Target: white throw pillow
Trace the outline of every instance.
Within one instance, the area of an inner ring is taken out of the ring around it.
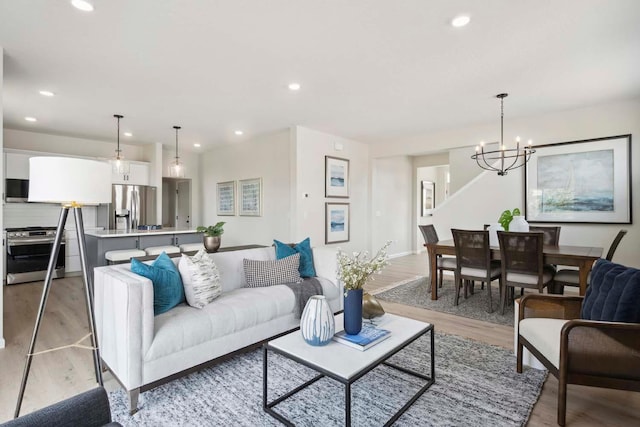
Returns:
[[[205,250],[201,249],[192,258],[183,253],[179,265],[179,270],[182,280],[185,292],[187,303],[191,306],[197,308],[202,308],[211,302],[222,293],[219,272],[212,258],[207,254]]]

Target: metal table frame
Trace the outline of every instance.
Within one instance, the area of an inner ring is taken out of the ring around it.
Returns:
[[[271,346],[267,342],[263,346],[263,410],[287,426],[294,426],[294,424],[282,415],[276,412],[273,408],[277,405],[325,376],[333,379],[345,385],[345,426],[351,427],[351,385],[378,366],[382,364],[427,381],[425,385],[413,395],[414,396],[383,425],[386,427],[392,425],[435,381],[435,365],[434,360],[435,348],[433,323],[429,325],[426,329],[372,363],[365,367],[350,379],[344,379],[326,370],[295,356],[290,355],[286,352]],[[287,358],[317,371],[318,375],[271,402],[268,402],[268,350],[278,353]],[[387,362],[388,359],[428,332],[431,334],[430,353],[431,370],[430,376]],[[354,349],[356,357],[359,350]]]

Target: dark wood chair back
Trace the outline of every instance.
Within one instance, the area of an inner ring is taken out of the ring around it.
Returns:
[[[501,254],[501,261],[503,273],[514,273],[538,275],[541,281],[544,266],[543,259],[543,254],[544,234],[541,232],[508,232],[498,231],[498,236]]]
[[[561,228],[560,226],[530,226],[529,228],[530,232],[542,232],[544,236],[544,240],[543,244],[547,246],[559,246],[559,240]]]
[[[436,243],[439,241],[438,235],[435,228],[432,224],[428,224],[430,225],[420,225],[418,226],[420,230],[422,233],[425,243],[425,244]]]
[[[464,267],[489,270],[491,257],[489,243],[489,232],[482,230],[464,230],[452,229],[456,255],[458,262],[458,270]]]
[[[627,234],[628,231],[624,229],[621,229],[616,236],[612,243],[606,256],[606,260],[611,261],[618,246],[623,237]]]

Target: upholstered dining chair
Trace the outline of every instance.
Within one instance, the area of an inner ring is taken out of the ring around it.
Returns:
[[[579,287],[579,274],[578,270],[568,269],[560,269],[556,274],[554,278],[554,282],[552,286],[553,290],[553,293],[560,294],[564,294],[564,286],[572,286]],[[605,258],[606,260],[611,261],[622,238],[627,234],[627,230],[621,229],[615,237],[609,249]],[[590,275],[587,279],[587,285],[590,281]]]
[[[500,243],[502,284],[501,293],[501,313],[503,315],[509,288],[514,287],[537,289],[541,294],[546,286],[552,282],[556,270],[551,265],[545,265],[543,261],[543,249],[544,235],[540,232],[512,232],[498,231],[498,238]]]
[[[530,226],[529,229],[530,232],[542,232],[544,236],[543,243],[546,246],[559,246],[559,240],[561,228],[560,226]]]
[[[436,272],[438,281],[438,285],[441,289],[443,282],[443,270],[455,272],[456,268],[456,257],[446,257],[438,254],[436,261],[437,270]],[[439,241],[438,235],[435,227],[431,224],[427,225],[420,225],[418,226],[424,238],[425,244],[436,243]]]
[[[566,423],[567,385],[571,384],[627,390],[640,391],[640,290],[640,270],[629,268],[603,260],[598,260],[593,268],[592,283],[585,296],[571,296],[528,294],[520,300],[517,334],[517,372],[521,373],[523,369],[523,347],[527,348],[558,380],[558,394],[557,423],[562,426]]]
[[[487,284],[488,303],[487,312],[493,312],[492,303],[491,281],[501,278],[500,265],[500,261],[491,261],[491,256],[489,242],[489,232],[485,230],[466,230],[452,229],[453,236],[457,261],[457,267],[455,273],[455,294],[454,305],[458,306],[460,289],[464,285],[464,295],[466,299],[468,289],[476,280]],[[471,286],[471,291],[473,294],[473,289]]]

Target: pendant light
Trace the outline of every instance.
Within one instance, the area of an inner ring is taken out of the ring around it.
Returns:
[[[112,161],[112,170],[114,174],[123,175],[129,173],[130,169],[129,162],[125,161],[124,156],[122,156],[122,151],[120,148],[120,120],[124,115],[114,114],[114,116],[117,120],[117,148],[115,152],[115,157]]]
[[[171,164],[169,168],[169,176],[176,178],[184,178],[185,174],[183,162],[180,162],[178,148],[178,131],[182,128],[179,126],[173,126],[176,132],[176,139],[175,160]]]

